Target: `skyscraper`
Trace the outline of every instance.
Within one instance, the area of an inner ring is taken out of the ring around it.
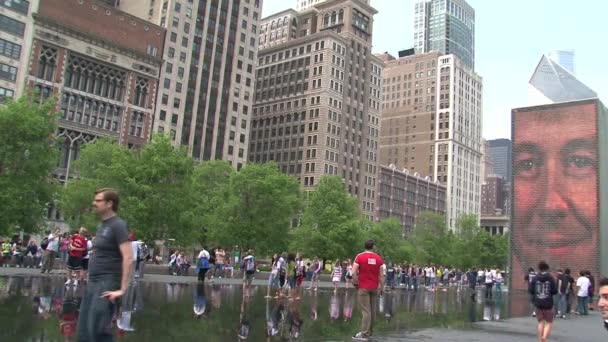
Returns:
[[[120,9],[157,24],[167,29],[165,48],[162,55],[165,60],[161,73],[153,127],[154,132],[169,133],[176,145],[188,146],[189,154],[196,160],[209,160],[220,159],[227,160],[239,170],[246,161],[249,136],[249,124],[253,103],[255,62],[257,58],[258,35],[262,0],[205,0],[191,1],[166,0],[162,1],[120,1]]]
[[[385,63],[383,93],[379,159],[382,165],[395,165],[399,169],[404,168],[423,176],[427,176],[446,185],[446,212],[448,225],[453,228],[459,216],[466,213],[479,214],[480,208],[480,200],[482,141],[482,80],[473,70],[454,55],[442,55],[439,51],[402,57]]]
[[[575,54],[574,50],[556,50],[548,53],[548,57],[559,64],[566,69],[571,73],[574,74],[575,69],[574,64],[574,54]]]
[[[374,8],[359,0],[328,0],[319,3],[302,12],[287,10],[264,18],[261,23],[260,42],[256,80],[256,89],[248,160],[256,162],[275,161],[282,171],[298,178],[305,190],[314,188],[323,175],[337,175],[345,179],[345,189],[359,200],[362,211],[369,219],[373,219],[376,184],[377,160],[377,142],[379,130],[380,92],[382,72],[382,62],[371,54]]]
[[[463,61],[469,67],[474,68],[475,56],[475,10],[464,0],[418,0],[415,4],[414,43],[414,47],[418,53],[422,52],[439,51],[445,54],[453,54]]]
[[[508,139],[495,139],[487,141],[488,145],[488,156],[490,160],[493,167],[492,173],[502,177],[507,183],[511,182],[512,176],[511,149],[511,141]]]

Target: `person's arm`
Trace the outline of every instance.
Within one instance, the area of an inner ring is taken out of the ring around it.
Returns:
[[[529,283],[528,288],[528,292],[533,295],[534,293],[534,289],[536,280],[533,280],[533,281]]]
[[[557,284],[558,289],[556,290],[558,290],[558,294],[563,294],[561,293],[562,283],[563,283],[562,279],[558,279],[558,286]]]
[[[127,241],[120,244],[120,250],[122,257],[122,273],[121,286],[119,290],[113,291],[107,291],[103,293],[102,297],[108,298],[113,303],[117,297],[118,298],[124,295],[128,288],[132,270],[133,262],[133,255],[130,241]]]
[[[551,294],[553,295],[555,295],[559,292],[558,291],[555,280],[553,279],[552,278],[551,285]]]
[[[381,266],[379,269],[379,288],[382,294],[385,284],[385,276],[383,275],[384,271],[382,265]]]
[[[357,287],[358,287],[359,281],[359,264],[356,262],[353,263],[352,273],[352,277],[353,277],[352,281],[354,286]]]

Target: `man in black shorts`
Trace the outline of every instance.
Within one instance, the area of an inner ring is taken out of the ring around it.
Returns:
[[[552,330],[552,324],[554,319],[553,298],[557,293],[557,285],[555,280],[549,272],[549,266],[545,261],[541,261],[538,265],[539,272],[529,284],[529,291],[533,298],[533,303],[536,308],[536,314],[538,322],[537,330],[540,342],[546,342]]]
[[[65,284],[67,287],[73,282],[74,286],[78,286],[78,277],[75,278],[77,279],[73,279],[74,273],[79,274],[82,268],[82,260],[84,253],[86,249],[86,239],[84,236],[86,233],[86,229],[82,226],[77,234],[71,235],[69,247],[69,253],[67,265],[68,271],[68,278]]]

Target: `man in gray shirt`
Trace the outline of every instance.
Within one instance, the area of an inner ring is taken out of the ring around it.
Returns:
[[[133,262],[133,255],[130,243],[128,239],[127,224],[117,216],[119,197],[116,191],[111,189],[101,189],[96,191],[93,205],[95,210],[102,220],[97,228],[95,241],[89,263],[89,278],[85,294],[82,300],[78,325],[78,341],[89,341],[93,342],[108,341],[114,341],[114,336],[112,330],[112,317],[115,310],[115,301],[124,295],[128,288]]]

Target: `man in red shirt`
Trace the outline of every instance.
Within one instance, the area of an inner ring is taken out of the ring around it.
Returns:
[[[353,270],[353,283],[358,289],[358,298],[359,306],[362,312],[362,319],[360,332],[352,338],[368,340],[373,332],[373,326],[377,304],[378,290],[382,291],[384,287],[382,273],[383,260],[378,254],[374,253],[375,248],[375,244],[374,240],[368,240],[365,244],[365,251],[357,255],[354,261]]]
[[[87,246],[86,238],[83,236],[87,233],[85,227],[81,227],[78,233],[73,235],[70,239],[69,249],[68,266],[67,264],[68,272],[68,278],[65,284],[67,287],[72,281],[72,277],[74,272],[80,272],[82,268],[82,259]],[[78,280],[74,278],[73,282],[76,287],[78,284]]]

